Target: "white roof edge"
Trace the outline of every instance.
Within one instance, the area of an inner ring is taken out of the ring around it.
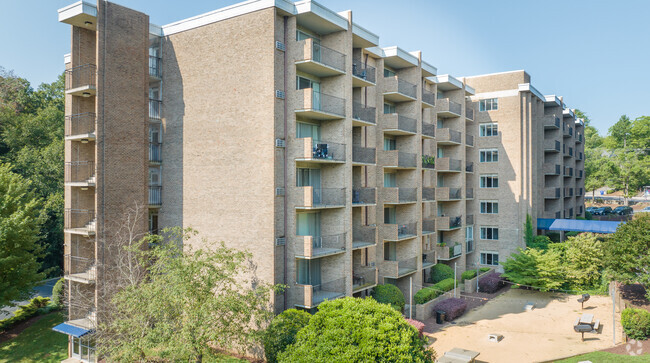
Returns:
[[[163,36],[163,32],[162,27],[154,24],[149,23],[149,31],[150,35],[161,36]]]
[[[568,108],[563,110],[563,115],[567,115],[573,118],[575,118],[575,115],[572,109],[571,109]]]
[[[439,75],[435,77],[433,77],[435,81],[435,83],[448,83],[458,88],[458,89],[462,89],[463,88],[463,84],[461,81],[454,77],[448,74],[443,74],[445,75]]]
[[[437,68],[434,66],[424,61],[422,61],[422,69],[423,69],[430,73],[434,75],[434,76],[437,75]]]
[[[82,14],[87,14],[96,17],[97,15],[97,9],[96,4],[85,0],[82,0],[69,5],[65,7],[61,8],[57,10],[58,14],[58,21],[60,22],[71,17]]]
[[[64,64],[72,63],[71,62],[71,53],[66,53],[68,54],[64,54]]]
[[[373,47],[365,48],[365,51],[372,54],[373,55],[377,58],[381,58],[385,57],[385,54],[383,50],[377,46]]]
[[[311,12],[323,18],[340,27],[345,30],[349,29],[348,28],[348,19],[345,17],[335,12],[315,1],[309,0],[304,0],[292,4],[295,9],[295,15]]]
[[[576,118],[575,124],[577,124],[584,127],[584,119],[580,118],[578,118],[577,120]]]
[[[358,36],[368,41],[374,45],[377,46],[379,43],[379,36],[375,34],[363,27],[353,22],[352,26],[352,30],[353,34]]]
[[[559,99],[556,95],[545,95],[544,98],[545,102],[551,102],[555,103],[559,106],[561,107],[562,105],[561,101]]]
[[[465,89],[467,94],[471,95],[475,95],[476,92],[474,88],[466,84],[465,85]]]
[[[529,83],[524,83],[522,84],[518,84],[518,88],[520,92],[530,92],[539,98],[540,100],[545,101],[545,97],[535,88]]]
[[[485,74],[470,76],[466,76],[463,78],[473,78],[489,76],[504,74],[520,72],[525,72],[524,68],[519,70],[516,70],[500,72],[489,73]]]
[[[414,66],[418,66],[418,58],[407,52],[397,46],[387,47],[381,48],[384,54],[385,58],[389,57],[394,56],[398,57],[406,61]]]

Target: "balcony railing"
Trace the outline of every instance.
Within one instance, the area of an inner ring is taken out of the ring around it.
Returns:
[[[161,65],[162,61],[160,57],[150,55],[149,58],[149,75],[158,78],[162,77],[161,76]]]
[[[437,100],[437,108],[438,106],[437,112],[439,116],[446,117],[459,117],[462,112],[462,108],[461,104],[457,103],[446,98],[442,98]]]
[[[573,168],[569,167],[565,167],[564,172],[564,176],[567,177],[572,177],[573,175]]]
[[[150,143],[149,146],[149,161],[154,163],[158,163],[162,162],[162,159],[161,144],[155,143]]]
[[[353,248],[361,248],[366,247],[377,244],[377,231],[376,227],[372,226],[353,226]]]
[[[345,188],[323,188],[308,186],[299,187],[302,191],[302,200],[298,202],[298,207],[307,208],[332,208],[345,206],[346,198],[346,192]]]
[[[460,216],[452,216],[454,217],[446,216],[441,216],[436,218],[436,225],[438,230],[448,230],[453,229],[460,228],[462,224],[462,217]]]
[[[378,279],[378,270],[374,267],[357,266],[353,268],[353,291],[357,292],[370,287],[377,285]]]
[[[364,147],[353,145],[352,151],[353,155],[353,163],[370,164],[376,164],[376,149],[374,148]]]
[[[96,84],[96,66],[93,64],[87,64],[75,67],[65,70],[65,91],[81,88],[95,88]]]
[[[161,119],[161,111],[162,101],[160,100],[153,99],[149,99],[149,117],[150,119],[159,120]]]
[[[560,175],[561,173],[561,165],[558,164],[544,163],[543,168],[544,174],[549,175]]]
[[[460,188],[442,187],[438,187],[436,190],[436,200],[441,201],[458,200],[462,199],[462,193],[461,195],[462,189]]]
[[[416,159],[417,155],[412,153],[401,152],[397,150],[391,150],[387,151],[381,151],[380,155],[381,157],[381,163],[386,167],[409,168],[416,168],[417,166]]]
[[[439,128],[437,131],[437,135],[436,139],[438,143],[451,143],[460,144],[461,142],[461,132],[456,131],[448,128]]]
[[[162,186],[154,186],[150,185],[149,188],[149,193],[148,202],[149,206],[161,206],[162,202],[161,193]]]
[[[403,115],[394,113],[392,114],[382,114],[381,118],[382,122],[382,128],[389,131],[394,130],[400,133],[404,133],[415,134],[417,131],[417,120]]]
[[[353,74],[354,76],[362,79],[374,84],[376,81],[376,71],[375,67],[370,66],[358,59],[353,59]]]
[[[467,102],[466,105],[466,119],[472,121],[474,120],[474,110],[473,105],[469,102]]]
[[[417,261],[418,257],[414,257],[408,259],[396,261],[390,261],[386,260],[382,261],[382,271],[385,277],[393,278],[397,278],[402,277],[417,271]]]
[[[376,124],[376,107],[369,107],[363,106],[361,103],[355,102],[353,104],[353,119],[363,121],[369,123]]]
[[[417,222],[411,222],[413,223],[399,224],[383,224],[384,239],[390,241],[397,241],[405,239],[409,239],[417,236]]]
[[[78,209],[66,208],[64,211],[64,229],[83,229],[89,232],[95,232],[95,215],[94,210]]]
[[[467,225],[472,225],[474,222],[474,215],[472,214],[468,214],[465,216],[466,224]]]
[[[422,222],[422,233],[424,234],[428,234],[435,233],[435,219],[423,219]]]
[[[435,250],[431,250],[433,251],[424,252],[423,250],[422,259],[422,267],[423,269],[431,267],[437,263],[436,254]]]
[[[466,166],[465,171],[471,173],[475,170],[473,168],[474,164],[473,162],[472,162],[466,162]]]
[[[96,273],[95,260],[90,258],[78,257],[67,254],[64,256],[65,262],[65,277],[69,279],[86,283],[90,283],[94,282],[96,277]]]
[[[423,187],[422,190],[422,200],[425,201],[435,201],[435,188],[431,187]]]
[[[95,113],[87,112],[88,113],[83,113],[65,116],[65,136],[68,137],[76,135],[86,135],[95,133],[95,125],[96,117]]]
[[[459,243],[457,243],[453,246],[445,246],[439,245],[434,248],[436,252],[438,260],[450,260],[458,257],[462,255],[462,245]]]
[[[296,289],[295,293],[296,305],[307,308],[311,308],[316,306],[326,300],[333,300],[345,296],[345,278],[338,279],[312,285],[306,284],[296,284],[294,288]]]
[[[545,188],[544,193],[544,198],[547,199],[559,199],[560,197],[560,188]]]
[[[544,120],[544,127],[547,129],[553,129],[551,128],[559,129],[560,127],[560,118],[555,116],[556,115],[550,115],[552,116],[547,116]]]
[[[352,201],[353,205],[371,205],[376,204],[376,188],[355,188],[352,192]]]
[[[444,157],[442,158],[438,158],[436,164],[436,169],[439,171],[461,171],[461,164],[462,164],[461,160],[449,158],[448,157]]]
[[[65,162],[65,183],[89,183],[94,184],[95,172],[94,161],[75,161],[73,162]]]
[[[422,157],[422,168],[429,169],[435,169],[435,157],[434,157],[430,155],[423,154]]]
[[[435,104],[435,100],[436,96],[433,92],[428,90],[423,87],[422,90],[422,102],[423,102],[429,105],[434,106]]]
[[[297,236],[299,241],[302,239],[302,243],[297,243],[297,255],[307,258],[312,258],[323,257],[334,254],[340,253],[345,250],[346,238],[346,234],[344,233],[326,236]]]
[[[397,76],[384,79],[385,93],[398,93],[408,97],[409,98],[416,99],[416,85],[413,84],[398,78]]]
[[[560,146],[560,142],[556,140],[544,140],[544,147],[545,151],[560,152],[561,147]]]
[[[473,189],[474,188],[466,188],[466,198],[468,199],[472,199],[474,198]]]
[[[298,42],[298,48],[303,47],[303,52],[302,61],[310,61],[319,63],[328,67],[330,67],[342,73],[345,69],[345,54],[324,46],[310,38]],[[329,74],[320,74],[322,70],[316,70],[315,73],[320,76],[325,76]]]
[[[324,119],[345,117],[345,99],[317,91],[311,88],[304,88],[306,89],[297,90],[298,95],[296,111],[304,111],[313,113],[312,117],[316,119]],[[325,113],[337,117],[331,117],[318,113]]]
[[[417,188],[400,188],[402,187],[398,188],[399,192],[398,193],[399,202],[402,203],[406,203],[413,202],[417,201]]]
[[[301,160],[319,162],[343,162],[346,160],[345,145],[321,140],[322,141],[313,140],[313,138],[302,138],[297,141],[302,140],[303,144],[300,146],[302,150],[299,153],[298,159]]]
[[[432,138],[436,137],[435,136],[435,125],[423,122],[422,125],[422,135],[425,136]]]
[[[469,146],[473,147],[474,145],[474,137],[472,135],[466,134],[466,145]]]

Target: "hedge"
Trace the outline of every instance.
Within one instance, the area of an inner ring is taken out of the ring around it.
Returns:
[[[454,273],[453,269],[449,266],[445,265],[441,263],[438,263],[431,268],[430,282],[434,284],[446,279],[454,277]]]
[[[421,322],[417,320],[409,319],[407,317],[406,321],[410,324],[417,329],[420,336],[421,337],[423,336],[424,328],[425,327],[424,323]]]
[[[19,309],[14,312],[14,316],[0,321],[0,331],[7,330],[16,324],[26,320],[34,316],[48,313],[59,308],[50,303],[50,299],[38,296],[31,300],[28,304],[19,307]]]
[[[465,311],[467,307],[467,303],[465,300],[457,298],[451,298],[444,300],[434,306],[433,311],[444,311],[446,315],[445,320],[447,321],[451,321],[462,315]]]
[[[373,291],[372,296],[377,302],[391,305],[394,308],[401,313],[403,311],[405,304],[405,299],[403,294],[399,288],[395,285],[387,284],[382,285],[380,284],[375,287]]]
[[[283,312],[274,318],[265,332],[262,339],[266,361],[272,363],[277,362],[277,355],[285,350],[290,345],[294,343],[298,331],[309,323],[311,316],[309,313],[295,309],[288,309]]]
[[[413,299],[416,304],[423,304],[434,299],[439,296],[444,292],[452,290],[454,287],[454,278],[449,278],[434,284],[434,285],[420,290],[414,295]]]
[[[503,285],[503,280],[498,273],[493,272],[484,276],[479,279],[479,291],[487,293],[493,293],[499,290]]]
[[[642,309],[627,308],[622,311],[621,316],[621,323],[626,335],[631,339],[642,340],[650,337],[650,312]]]
[[[52,302],[57,306],[62,307],[63,305],[64,289],[64,278],[60,278],[56,283],[53,288],[52,295]]]

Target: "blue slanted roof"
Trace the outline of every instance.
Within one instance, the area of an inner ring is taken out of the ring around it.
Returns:
[[[90,333],[91,333],[91,330],[86,329],[82,328],[66,323],[62,323],[52,328],[52,330],[72,336],[78,338]]]
[[[565,231],[587,232],[598,233],[614,233],[621,222],[619,221],[603,221],[587,220],[565,219],[538,219],[538,229]]]

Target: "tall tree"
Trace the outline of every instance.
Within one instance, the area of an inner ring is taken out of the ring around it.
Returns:
[[[576,236],[570,237],[566,241],[567,246],[565,255],[566,261],[567,277],[574,286],[585,287],[595,287],[600,283],[601,277],[601,272],[604,264],[603,260],[604,256],[601,239],[598,235],[591,233],[582,233]]]
[[[611,156],[614,167],[609,177],[609,184],[615,188],[623,191],[624,202],[627,206],[629,198],[635,195],[638,190],[643,186],[647,184],[650,179],[650,158],[646,156],[644,152],[633,150],[627,151],[623,150],[619,150]]]
[[[6,164],[0,164],[0,306],[4,306],[15,300],[27,299],[35,283],[43,279],[44,274],[39,272],[40,264],[37,259],[41,254],[42,249],[38,244],[41,225],[44,219],[41,214],[41,201],[33,192],[31,183],[15,173],[11,172],[11,167]]]
[[[630,135],[632,127],[632,123],[630,119],[626,115],[622,115],[616,123],[610,127],[608,131],[609,135],[605,140],[604,144],[607,148],[612,149],[627,148],[627,140]]]

